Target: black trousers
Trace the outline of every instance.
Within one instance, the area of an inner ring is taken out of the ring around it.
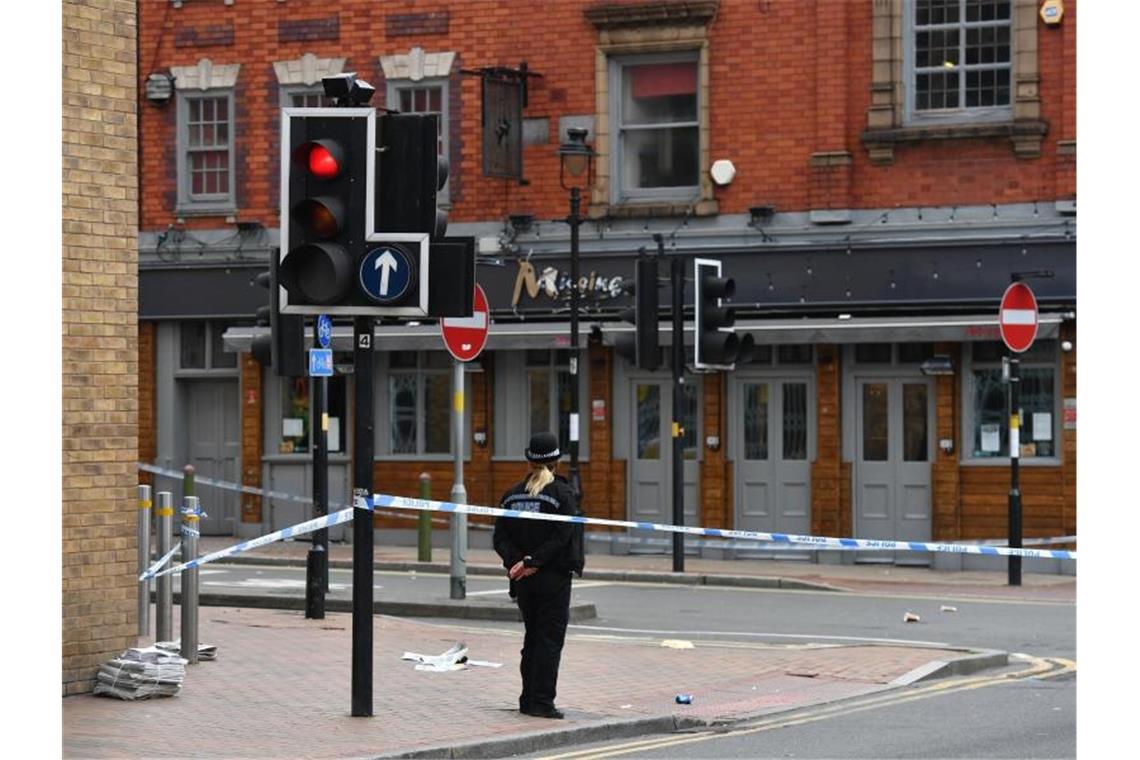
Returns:
[[[554,706],[559,665],[568,622],[571,591],[571,578],[568,572],[539,570],[539,572],[516,583],[517,600],[525,626],[525,637],[521,655],[520,671],[522,678],[522,690],[519,701],[520,709],[541,709]]]

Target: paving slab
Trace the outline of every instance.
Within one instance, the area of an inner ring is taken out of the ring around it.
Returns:
[[[323,620],[307,620],[297,611],[203,606],[200,612],[200,641],[218,645],[218,659],[188,666],[184,688],[176,697],[134,702],[84,695],[63,699],[63,748],[68,758],[154,757],[243,758],[292,757],[331,758],[498,756],[563,745],[733,720],[896,688],[899,680],[933,662],[951,662],[978,654],[960,650],[906,646],[770,645],[698,641],[693,649],[664,648],[658,638],[571,633],[564,653],[557,702],[568,713],[565,721],[549,721],[517,713],[518,659],[522,636],[521,623],[490,629],[381,616],[374,618],[374,717],[351,717],[351,614],[331,613]],[[407,650],[436,655],[458,641],[468,644],[470,658],[501,663],[499,668],[475,667],[453,672],[421,672],[399,657]],[[679,692],[694,694],[693,705],[677,705],[673,697]]]

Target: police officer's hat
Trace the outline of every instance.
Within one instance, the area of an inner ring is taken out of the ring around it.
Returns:
[[[538,464],[553,464],[558,460],[561,454],[556,436],[550,432],[541,432],[533,435],[525,452],[525,456],[528,461]]]

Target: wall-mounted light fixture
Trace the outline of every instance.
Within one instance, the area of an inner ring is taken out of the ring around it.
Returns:
[[[771,205],[759,205],[748,208],[750,217],[749,224],[754,225],[769,221],[774,214],[776,210],[775,206]]]
[[[530,230],[534,222],[534,214],[513,214],[509,216],[509,222],[516,234],[520,234]]]
[[[174,88],[174,79],[168,73],[154,72],[147,77],[144,87],[144,93],[147,100],[157,106],[163,106],[172,99]]]
[[[929,358],[923,361],[920,368],[923,375],[930,376],[939,376],[954,375],[954,370],[951,357],[943,355],[937,355]]]

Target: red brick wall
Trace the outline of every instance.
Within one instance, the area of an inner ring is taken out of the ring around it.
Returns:
[[[156,355],[156,322],[140,322],[138,326],[138,416],[139,462],[153,463],[157,455],[156,430],[156,398],[155,389]],[[154,486],[154,476],[149,473],[139,472],[139,482]]]
[[[710,29],[710,154],[732,158],[739,172],[732,186],[717,190],[721,213],[740,213],[759,203],[774,203],[780,211],[830,207],[888,208],[900,205],[953,205],[1020,202],[1075,196],[1075,155],[1058,153],[1058,141],[1075,140],[1075,0],[1066,4],[1065,22],[1057,30],[1038,26],[1042,116],[1050,124],[1040,159],[1016,160],[1008,138],[927,141],[897,145],[893,166],[872,166],[860,141],[870,100],[872,4],[827,0],[811,3],[722,1]],[[489,219],[524,211],[548,218],[565,212],[566,198],[558,182],[557,125],[559,116],[594,113],[594,48],[598,34],[581,12],[595,0],[568,0],[544,4],[538,13],[530,0],[508,0],[493,6],[474,0],[423,0],[385,3],[345,0],[331,9],[304,3],[188,3],[176,10],[168,3],[141,3],[140,47],[148,64],[139,81],[156,68],[192,65],[205,56],[215,63],[242,63],[237,89],[238,219],[258,219],[271,228],[277,224],[277,82],[271,63],[311,52],[321,57],[347,56],[345,67],[380,85],[379,56],[422,46],[427,52],[458,51],[456,66],[514,65],[523,60],[544,78],[532,80],[526,117],[550,117],[552,142],[523,149],[528,186],[481,176],[479,83],[476,77],[453,77],[460,122],[453,131],[453,220]],[[159,108],[142,103],[143,229],[163,228],[171,221],[174,199],[174,105]],[[849,152],[850,162],[813,167],[813,153]],[[187,226],[218,226],[219,218],[187,219]],[[288,24],[310,18],[309,27]]]
[[[839,534],[846,515],[850,523],[851,500],[844,496],[842,479],[841,410],[840,404],[842,369],[839,346],[823,345],[817,347],[818,360],[816,368],[817,416],[816,458],[811,467],[811,530],[813,534],[834,536]]]
[[[703,431],[699,424],[697,445],[700,458],[698,493],[699,508],[698,513],[699,526],[721,528],[729,527],[733,519],[732,484],[728,462],[725,455],[727,440],[725,428],[727,395],[726,375],[723,371],[703,376],[703,389],[699,410],[703,418]],[[722,444],[714,451],[707,448],[703,437],[718,436]],[[695,378],[689,377],[685,382],[696,382]]]
[[[240,370],[241,374],[240,391],[242,443],[241,451],[242,485],[260,488],[262,471],[261,464],[264,444],[262,419],[263,401],[262,365],[248,352],[241,352],[240,357]],[[241,496],[241,522],[258,524],[262,521],[262,497],[244,493]]]

